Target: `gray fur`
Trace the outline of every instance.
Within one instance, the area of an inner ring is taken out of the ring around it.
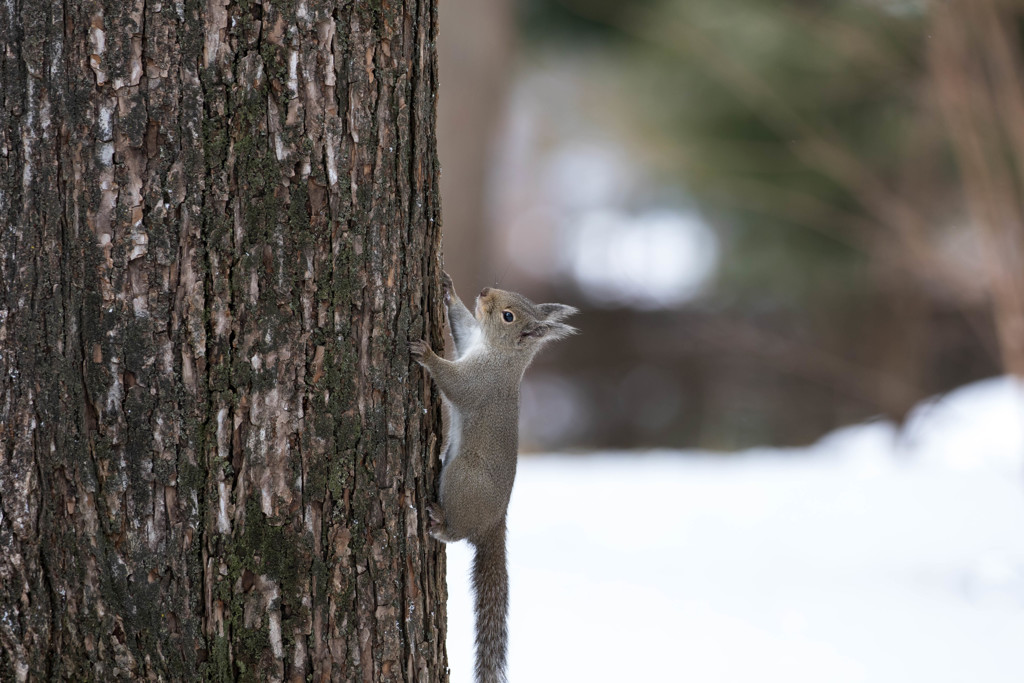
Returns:
[[[518,447],[519,391],[523,373],[539,349],[549,342],[576,333],[575,329],[559,321],[578,311],[562,304],[536,304],[519,294],[485,287],[476,301],[476,317],[466,307],[455,292],[450,277],[444,273],[443,282],[456,359],[451,361],[438,357],[424,340],[411,343],[410,349],[415,359],[428,370],[444,397],[449,413],[449,431],[446,441],[444,465],[441,474],[439,503],[430,506],[432,536],[447,543],[467,539],[475,548],[473,578],[477,632],[476,683],[502,683],[505,679],[507,636],[508,580],[505,553],[505,519],[516,470]],[[510,323],[502,317],[506,311],[514,316]]]

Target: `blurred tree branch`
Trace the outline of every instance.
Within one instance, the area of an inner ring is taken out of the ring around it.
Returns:
[[[650,13],[620,26],[636,38],[654,43],[661,47],[698,60],[710,75],[714,76],[786,143],[797,159],[831,179],[859,200],[869,219],[857,223],[865,230],[873,221],[886,230],[876,233],[862,243],[872,245],[872,252],[886,255],[886,260],[895,261],[924,282],[950,289],[955,299],[976,300],[979,293],[973,282],[930,247],[928,236],[929,220],[918,207],[900,195],[882,178],[824,121],[812,121],[795,109],[771,83],[733,57],[727,44],[713,40],[696,25],[685,20],[667,21],[663,15]],[[860,33],[837,22],[827,22],[791,8],[788,14],[800,17],[800,23],[821,40],[843,46],[848,50],[854,45],[877,44],[873,41],[851,39]],[[885,54],[878,49],[865,50],[875,60]],[[824,229],[831,229],[832,223],[823,223]]]
[[[627,14],[581,0],[561,0],[565,6],[592,21],[611,21],[625,34],[694,63],[726,89],[783,142],[797,160],[831,180],[855,198],[864,215],[831,204],[829,200],[779,182],[731,178],[727,189],[717,188],[706,194],[732,204],[766,211],[795,224],[824,233],[886,265],[911,274],[926,289],[942,293],[943,298],[962,307],[966,316],[979,301],[989,301],[998,335],[1003,366],[1007,371],[1024,376],[1024,81],[1018,35],[1022,3],[1017,0],[951,0],[929,3],[927,21],[932,29],[921,60],[930,67],[918,76],[920,125],[931,128],[937,113],[944,119],[946,140],[933,140],[931,144],[951,146],[960,170],[961,186],[946,189],[963,193],[972,228],[984,249],[980,264],[971,264],[962,251],[948,247],[950,211],[938,218],[935,207],[903,192],[821,115],[800,110],[777,85],[737,54],[737,44],[723,40],[700,21],[691,4],[638,8]],[[914,63],[858,26],[784,2],[771,11],[850,60],[873,63],[876,68],[890,69],[913,84]],[[894,149],[889,156],[908,167],[910,177],[922,170],[918,158],[901,158]]]
[[[932,7],[932,38],[929,42],[929,58],[938,99],[960,167],[964,192],[972,221],[985,249],[987,286],[999,339],[1003,365],[1008,371],[1024,378],[1024,169],[1024,79],[1018,35],[1010,30],[1021,26],[1021,3],[992,0],[950,0]]]

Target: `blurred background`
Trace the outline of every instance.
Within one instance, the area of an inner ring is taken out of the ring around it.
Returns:
[[[523,456],[509,514],[511,597],[510,681],[866,682],[1021,682],[1024,676],[1024,391],[1024,289],[1024,0],[440,0],[439,146],[446,268],[467,301],[485,284],[519,291],[536,300],[575,304],[582,334],[545,350],[525,376],[521,421]],[[472,617],[467,580],[470,548],[449,545],[449,649],[453,683],[472,680]]]
[[[441,0],[439,152],[442,166],[445,266],[466,298],[487,284],[579,306],[582,336],[546,351],[526,379],[523,428],[524,448],[535,450],[660,446],[735,449],[758,444],[806,445],[835,427],[882,414],[900,421],[921,399],[983,377],[1024,370],[1024,230],[1021,211],[1024,152],[1024,72],[1020,55],[1021,4],[997,0],[632,0]]]

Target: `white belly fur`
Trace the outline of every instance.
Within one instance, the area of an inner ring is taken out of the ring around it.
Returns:
[[[482,330],[477,326],[473,331],[472,335],[466,347],[458,357],[457,360],[462,360],[474,353],[482,347],[483,343],[483,335]]]
[[[448,426],[443,453],[443,462],[446,464],[458,454],[459,448],[461,443],[462,429],[462,421],[460,413],[454,405],[449,401],[445,400],[448,410]]]

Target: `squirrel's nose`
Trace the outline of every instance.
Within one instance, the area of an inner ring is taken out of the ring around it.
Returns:
[[[484,297],[488,295],[491,290],[489,287],[484,287],[480,292],[479,296]]]

